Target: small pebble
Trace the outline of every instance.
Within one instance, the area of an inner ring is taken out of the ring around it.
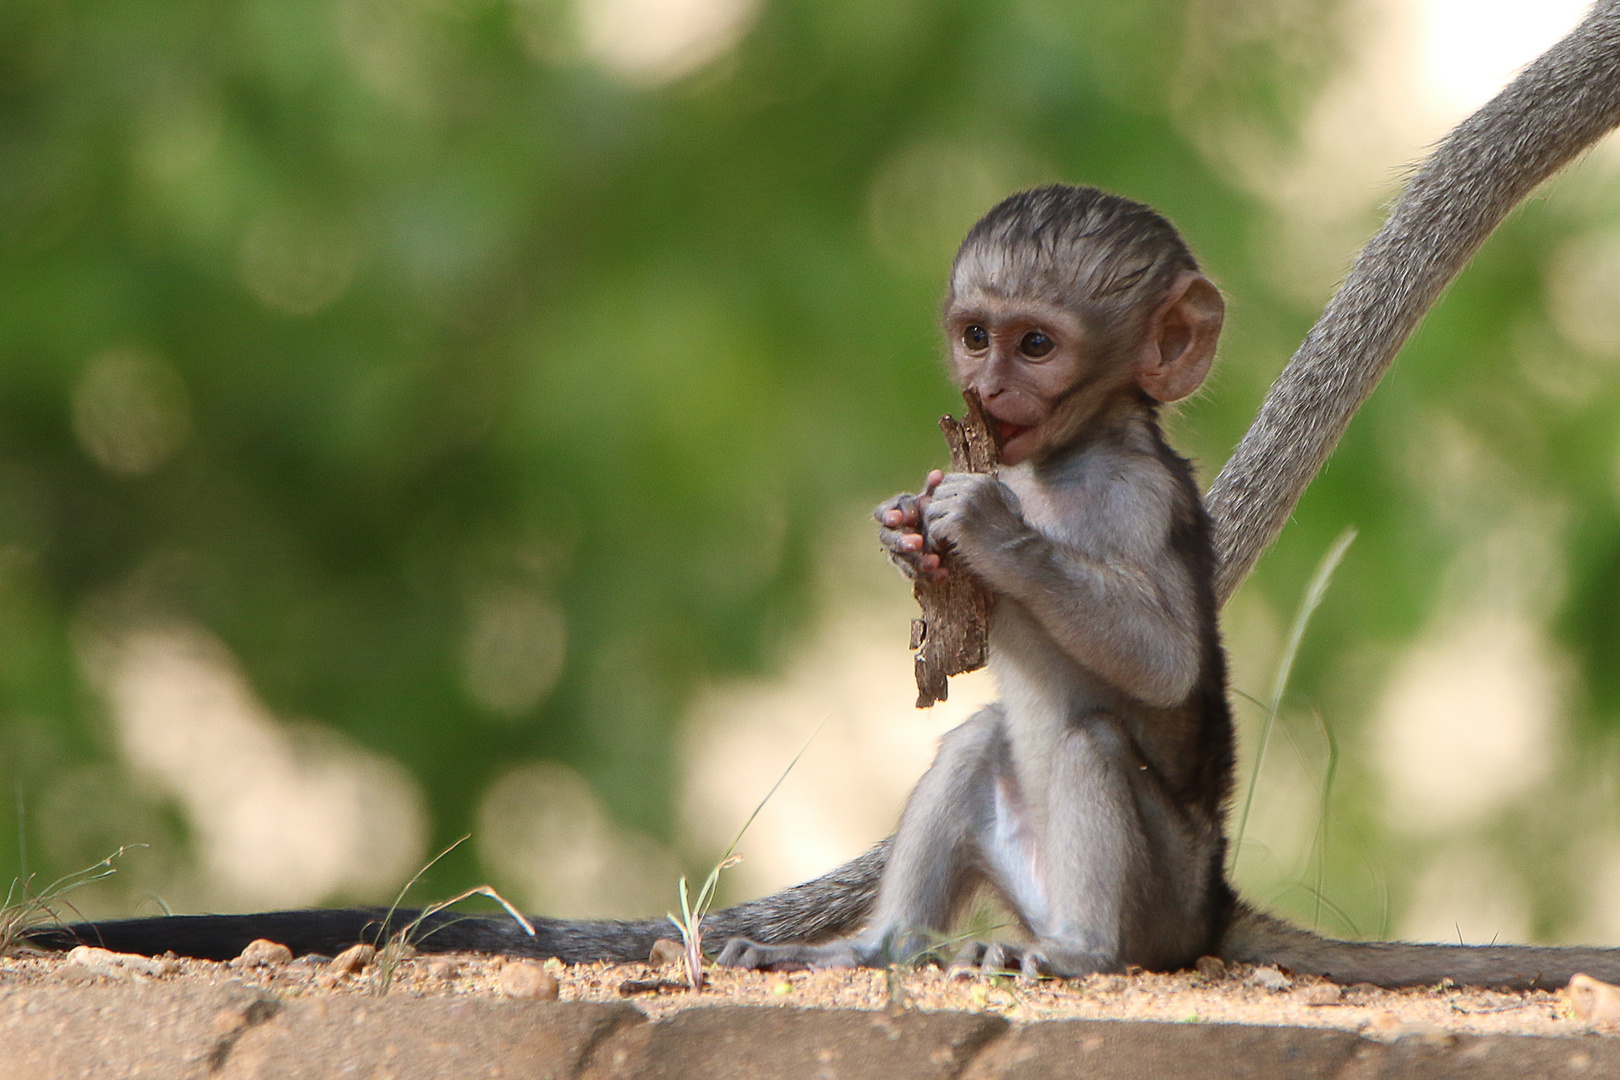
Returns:
[[[66,958],[69,965],[75,965],[93,974],[117,978],[129,978],[133,976],[154,976],[171,973],[179,966],[172,960],[157,959],[135,954],[121,953],[97,947],[81,945],[69,951]]]
[[[559,992],[558,980],[538,962],[527,960],[508,962],[500,971],[497,977],[497,984],[501,993],[512,998],[547,1000],[557,1000]]]
[[[1298,999],[1308,1006],[1318,1007],[1339,1004],[1343,996],[1343,992],[1338,985],[1328,982],[1321,982],[1302,988],[1298,994]]]
[[[1203,956],[1198,959],[1195,966],[1199,975],[1210,981],[1220,981],[1226,977],[1227,972],[1225,963],[1218,957],[1212,956]]]
[[[288,946],[260,938],[253,941],[246,946],[240,955],[230,962],[230,966],[238,969],[252,967],[280,967],[292,962],[292,952]]]
[[[1259,986],[1271,992],[1278,992],[1289,988],[1292,984],[1292,980],[1277,967],[1268,965],[1255,968],[1245,981],[1251,985]]]
[[[1562,993],[1569,1003],[1571,1011],[1580,1022],[1596,1027],[1610,1028],[1620,1025],[1620,988],[1587,975],[1578,973],[1574,975]]]
[[[658,939],[651,947],[648,964],[653,967],[663,967],[681,963],[685,956],[685,950],[682,945],[670,939]]]
[[[376,948],[369,944],[356,944],[344,950],[325,965],[324,972],[332,976],[353,975],[362,971],[374,961],[376,954]]]

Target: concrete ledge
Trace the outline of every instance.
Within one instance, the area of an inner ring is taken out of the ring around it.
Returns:
[[[1062,1077],[1128,1080],[1181,1076],[1226,1080],[1417,1078],[1427,1080],[1620,1075],[1620,1040],[1591,1037],[1469,1036],[1376,1043],[1344,1030],[1105,1021],[1052,1021],[1016,1027],[990,1014],[938,1012],[884,1013],[735,1007],[693,1008],[654,1024],[627,1005],[512,1001],[478,995],[370,998],[357,996],[283,998],[239,984],[216,986],[149,983],[112,986],[29,986],[0,990],[0,1075],[10,1080],[61,1080],[65,1078],[391,1078],[395,1080],[500,1077],[510,1080],[630,1080],[634,1078],[805,1078],[809,1080],[1032,1080]]]

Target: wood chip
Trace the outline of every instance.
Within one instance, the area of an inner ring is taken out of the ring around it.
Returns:
[[[914,663],[918,691],[917,708],[925,708],[948,698],[948,677],[985,667],[988,657],[988,624],[994,596],[968,572],[964,563],[953,551],[940,551],[941,567],[950,573],[942,583],[917,579],[912,590],[923,614],[912,622],[911,648],[918,651]],[[950,448],[952,472],[995,473],[1000,449],[996,430],[990,426],[977,393],[970,389],[963,392],[968,411],[960,422],[947,415],[939,422]]]

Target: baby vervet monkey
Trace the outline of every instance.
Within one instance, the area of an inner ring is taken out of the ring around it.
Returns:
[[[884,544],[910,573],[936,576],[938,546],[950,542],[998,596],[991,648],[1004,699],[949,734],[904,812],[899,834],[816,879],[706,916],[703,935],[731,962],[766,966],[872,962],[928,945],[975,881],[1000,887],[1035,940],[1028,947],[969,945],[962,962],[1077,973],[1125,963],[1176,967],[1206,950],[1229,962],[1271,963],[1349,983],[1562,987],[1577,971],[1620,982],[1620,949],[1341,942],[1300,930],[1235,900],[1222,875],[1221,807],[1231,780],[1231,734],[1214,613],[1253,567],[1419,320],[1500,221],[1541,183],[1620,123],[1620,0],[1598,0],[1584,21],[1433,149],[1271,390],[1257,418],[1209,490],[1206,520],[1184,462],[1164,445],[1153,417],[1158,404],[1190,394],[1203,377],[1220,323],[1220,300],[1164,220],[1135,204],[1072,187],[1044,189],[1007,200],[971,233],[954,268],[948,326],[956,378],[980,389],[1006,440],[1001,477],[931,477],[920,496],[901,496],[878,508]],[[257,937],[327,956],[413,925],[418,948],[558,957],[568,962],[642,959],[671,928],[665,919],[580,921],[535,917],[525,929],[510,920],[377,908],[159,917],[41,928],[26,937],[37,948],[98,944],[124,951],[230,959]],[[1142,237],[1111,235],[1117,214],[1136,214]],[[1096,218],[1095,239],[1061,224],[1073,213]]]
[[[911,794],[889,851],[870,924],[858,934],[818,945],[762,945],[736,938],[720,953],[720,963],[754,967],[870,965],[915,959],[947,936],[960,907],[981,885],[995,889],[1033,940],[1027,945],[967,943],[956,958],[961,964],[1067,976],[1139,966],[1161,969],[1187,965],[1214,949],[1234,904],[1224,876],[1224,806],[1231,787],[1233,736],[1216,615],[1210,530],[1189,465],[1165,443],[1157,417],[1161,405],[1193,394],[1210,368],[1223,319],[1224,303],[1172,225],[1148,207],[1092,188],[1050,186],[1016,194],[995,207],[970,231],[953,264],[944,322],[954,380],[977,393],[1002,442],[1000,475],[931,473],[921,495],[899,495],[877,508],[880,540],[904,573],[941,579],[939,551],[948,545],[996,597],[990,624],[990,661],[1002,698],[944,737],[935,761]]]

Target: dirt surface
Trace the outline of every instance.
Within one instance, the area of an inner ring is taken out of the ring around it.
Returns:
[[[177,983],[203,987],[232,985],[267,991],[282,1000],[336,996],[424,998],[490,997],[556,999],[566,1002],[628,1003],[652,1020],[663,1020],[690,1008],[732,1005],[892,1012],[900,1010],[993,1014],[1017,1024],[1073,1019],[1336,1028],[1386,1042],[1410,1037],[1442,1041],[1454,1035],[1572,1036],[1604,1031],[1577,1018],[1564,994],[1538,991],[1510,993],[1442,986],[1393,992],[1366,986],[1343,988],[1316,979],[1294,979],[1274,968],[1104,976],[1023,984],[1010,977],[951,978],[939,970],[802,972],[771,974],[712,969],[701,994],[685,988],[679,966],[538,963],[470,955],[410,956],[391,965],[372,962],[352,973],[336,973],[323,957],[289,961],[263,949],[260,962],[217,963],[186,959],[118,958],[118,954],[85,953],[73,961],[61,955],[0,960],[0,993],[52,986],[104,986]]]

